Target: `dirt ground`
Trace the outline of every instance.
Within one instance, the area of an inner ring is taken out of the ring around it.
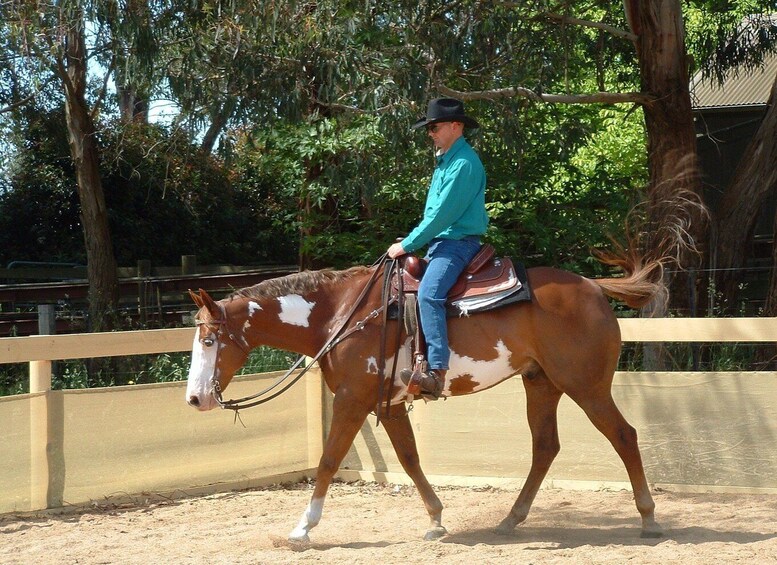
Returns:
[[[129,504],[96,504],[59,514],[0,515],[0,564],[147,564],[350,563],[379,564],[572,563],[680,563],[684,565],[730,563],[777,563],[777,495],[752,495],[655,493],[658,520],[666,530],[663,539],[640,539],[639,517],[629,491],[579,491],[548,489],[540,491],[528,520],[510,536],[495,535],[491,530],[509,510],[518,491],[483,488],[438,488],[438,493],[446,508],[442,519],[450,534],[437,542],[421,541],[428,521],[415,488],[361,482],[352,484],[336,483],[329,492],[321,524],[311,532],[310,544],[290,544],[286,539],[306,506],[313,486],[304,484],[159,501],[140,498]]]

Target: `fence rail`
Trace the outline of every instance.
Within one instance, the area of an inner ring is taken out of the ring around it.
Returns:
[[[151,320],[160,325],[173,321],[181,322],[182,312],[192,303],[186,293],[190,289],[204,288],[218,298],[236,289],[250,286],[269,279],[290,274],[299,270],[294,266],[267,266],[258,268],[244,268],[217,266],[197,268],[193,266],[183,267],[176,274],[169,269],[158,270],[153,276],[149,270],[138,268],[137,273],[124,272],[119,282],[120,308],[123,314],[138,320],[141,325]],[[88,282],[84,280],[66,280],[57,282],[41,282],[0,285],[0,336],[34,334],[37,322],[29,312],[16,312],[21,308],[36,304],[62,303],[67,306],[62,316],[56,320],[58,331],[77,331],[85,325],[83,313],[87,308]],[[16,273],[16,269],[5,271]]]
[[[0,363],[20,363],[36,361],[50,361],[74,359],[178,352],[190,350],[194,334],[194,328],[166,329],[85,334],[51,335],[0,338]],[[777,342],[777,318],[764,317],[760,318],[665,318],[655,319],[627,318],[619,319],[623,342],[749,342]]]
[[[30,394],[0,398],[0,475],[9,480],[0,482],[0,512],[44,508],[85,502],[122,492],[171,491],[239,480],[248,485],[267,477],[310,472],[321,453],[330,407],[319,376],[312,372],[287,398],[243,415],[247,428],[236,427],[222,411],[200,415],[183,403],[185,382],[69,391],[51,391],[51,362],[59,360],[188,351],[192,344],[194,328],[107,333],[0,338],[0,363],[30,363]],[[613,391],[620,408],[640,433],[648,476],[658,483],[678,488],[777,492],[777,373],[758,373],[617,373]],[[412,415],[421,457],[430,476],[478,479],[496,483],[505,477],[518,480],[520,469],[527,469],[530,450],[515,449],[514,442],[529,435],[523,417],[525,406],[519,378],[476,395],[416,407]],[[777,318],[681,319],[620,319],[624,342],[777,342]],[[562,453],[552,469],[551,482],[580,481],[598,485],[625,480],[623,468],[609,446],[571,402],[561,401],[559,421],[561,439],[572,437],[574,448]],[[366,422],[343,465],[342,478],[401,479],[401,469],[386,438],[376,435],[373,422]],[[256,382],[270,377],[259,375],[235,380],[235,394],[259,386]],[[456,431],[457,449],[438,449]]]

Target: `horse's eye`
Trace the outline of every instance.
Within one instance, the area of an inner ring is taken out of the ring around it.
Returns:
[[[213,345],[214,343],[214,339],[210,337],[202,339],[202,343],[207,347],[209,347]]]

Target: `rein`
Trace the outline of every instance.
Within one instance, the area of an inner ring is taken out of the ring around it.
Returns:
[[[379,375],[381,382],[379,399],[383,397],[383,383],[385,372],[385,322],[390,301],[386,300],[388,281],[395,269],[396,260],[392,260],[385,279],[382,305],[344,331],[356,311],[376,281],[381,268],[376,268],[346,315],[308,365],[304,366],[299,373],[279,390],[268,396],[269,393],[286,382],[305,360],[305,355],[300,356],[281,378],[265,389],[255,394],[237,399],[223,400],[221,388],[216,373],[218,362],[219,348],[214,366],[214,372],[211,378],[214,398],[222,409],[239,410],[264,404],[282,394],[302,378],[311,366],[345,339],[354,333],[363,330],[368,322],[383,313],[384,325],[381,350],[383,360],[380,364]],[[230,330],[225,308],[222,304],[218,303],[221,313],[221,319],[208,321],[207,324],[218,325],[217,340],[221,339],[224,335],[247,354],[248,346],[244,339],[240,341]],[[374,266],[384,263],[387,257],[386,253],[372,265]],[[197,321],[196,325],[205,325],[206,323]]]

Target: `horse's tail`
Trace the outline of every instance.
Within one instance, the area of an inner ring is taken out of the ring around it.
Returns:
[[[664,281],[664,259],[645,259],[637,251],[626,250],[618,245],[617,251],[611,252],[596,251],[597,257],[602,263],[619,268],[624,272],[624,277],[592,279],[602,290],[605,294],[634,308],[642,308],[655,299],[665,303],[668,298],[668,291]]]
[[[693,234],[707,220],[707,212],[700,198],[694,193],[682,188],[676,189],[656,204],[652,215],[660,220],[642,229],[630,229],[629,219],[636,219],[639,225],[640,216],[634,209],[628,216],[625,233],[627,241],[624,246],[613,239],[611,250],[598,250],[594,252],[599,261],[606,265],[618,268],[624,272],[624,277],[594,279],[606,295],[623,302],[633,308],[642,308],[655,300],[653,311],[667,305],[669,297],[664,271],[666,266],[672,264],[681,269],[691,256],[700,256]],[[646,252],[639,252],[640,247]]]

